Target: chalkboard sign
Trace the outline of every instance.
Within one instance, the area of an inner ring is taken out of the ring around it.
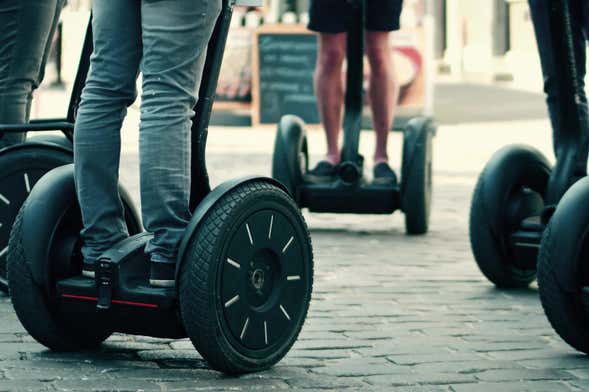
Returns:
[[[317,55],[317,47],[316,36],[308,31],[303,27],[295,25],[266,25],[259,29],[255,35],[253,75],[253,124],[273,124],[278,122],[284,114],[293,114],[298,116],[308,123],[315,124],[320,122],[314,92],[313,77]]]

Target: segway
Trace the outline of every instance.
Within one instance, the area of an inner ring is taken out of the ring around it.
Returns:
[[[541,301],[546,315],[552,326],[561,338],[577,350],[589,354],[589,209],[589,178],[585,177],[577,182],[565,193],[549,223],[542,239],[538,259],[538,282]],[[562,96],[563,115],[561,119],[574,130],[583,131],[579,118],[578,108],[575,102],[580,87],[577,83],[577,73],[574,64],[569,3],[564,0],[560,0],[557,7],[553,8],[550,21],[553,26],[555,49],[562,47],[557,58],[561,59],[561,81],[566,88]],[[574,134],[568,134],[565,142],[573,149],[577,140]]]
[[[272,173],[274,178],[284,184],[301,208],[307,208],[313,212],[351,213],[362,214],[391,214],[400,208],[405,214],[406,231],[410,234],[423,234],[428,231],[432,190],[432,139],[435,133],[435,125],[431,119],[423,117],[412,119],[404,131],[404,138],[400,186],[396,184],[369,183],[363,176],[363,158],[359,153],[359,141],[362,128],[363,93],[363,68],[365,25],[365,0],[354,0],[354,12],[347,35],[347,72],[344,125],[344,141],[340,163],[333,181],[318,181],[308,174],[308,143],[303,120],[293,115],[285,115],[280,121],[275,142]]]
[[[311,297],[313,274],[313,258],[309,232],[299,209],[279,182],[269,178],[251,177],[228,181],[211,191],[204,158],[207,130],[232,13],[233,5],[254,5],[252,1],[223,0],[223,7],[210,42],[192,128],[192,172],[191,205],[193,216],[179,250],[175,288],[156,288],[149,285],[149,261],[144,252],[150,233],[140,233],[122,241],[101,256],[97,262],[95,280],[80,277],[82,265],[79,234],[82,224],[74,187],[73,166],[69,165],[55,169],[44,176],[33,189],[19,213],[11,234],[8,256],[9,285],[15,311],[26,330],[39,342],[53,350],[77,350],[95,348],[114,332],[175,339],[189,337],[196,348],[214,369],[233,374],[263,370],[278,362],[295,342],[305,320]]]
[[[507,146],[495,153],[480,176],[473,195],[470,218],[470,238],[472,250],[479,268],[488,279],[500,288],[517,288],[526,287],[536,278],[538,253],[547,224],[556,218],[555,226],[561,221],[559,216],[551,217],[564,194],[578,178],[574,172],[577,154],[585,130],[581,125],[576,99],[578,90],[568,6],[568,0],[555,0],[551,5],[550,28],[559,88],[563,99],[559,115],[562,126],[556,163],[554,169],[539,151],[531,147],[520,145]],[[552,239],[555,231],[551,228],[546,235]],[[565,253],[560,251],[552,257],[564,257]],[[576,262],[576,258],[572,258],[566,262]],[[575,218],[582,220],[582,214]],[[568,244],[562,243],[565,249]]]
[[[27,132],[33,135],[24,143],[8,147],[0,150],[0,291],[8,292],[8,285],[6,275],[6,260],[10,231],[19,210],[35,184],[43,175],[52,169],[73,162],[73,148],[72,144],[75,115],[80,101],[82,91],[89,67],[92,48],[91,28],[88,26],[83,46],[79,67],[74,81],[67,113],[66,119],[47,119],[33,120],[29,123],[23,124],[0,124],[0,133],[20,133]],[[61,131],[64,135],[45,134],[35,135],[45,131]]]

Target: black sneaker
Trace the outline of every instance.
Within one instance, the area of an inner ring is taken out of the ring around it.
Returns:
[[[306,174],[313,179],[322,180],[329,180],[333,178],[336,174],[336,166],[326,160],[322,160],[311,170]]]
[[[398,182],[396,174],[386,162],[380,162],[374,166],[373,171],[374,182],[380,184],[391,184],[396,185]]]
[[[95,267],[95,263],[86,263],[86,261],[83,265],[82,274],[83,277],[91,279],[95,279],[95,272],[96,268]]]
[[[151,262],[150,273],[150,285],[156,287],[175,287],[175,279],[176,263]]]

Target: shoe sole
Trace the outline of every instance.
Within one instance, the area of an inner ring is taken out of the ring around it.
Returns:
[[[175,280],[158,280],[150,279],[149,283],[150,283],[151,286],[158,287],[166,287],[164,288],[170,287],[174,287],[175,285]]]

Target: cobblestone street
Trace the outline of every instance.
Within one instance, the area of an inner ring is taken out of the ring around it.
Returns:
[[[548,324],[540,306],[536,287],[519,291],[498,291],[478,271],[469,248],[467,226],[470,197],[478,173],[491,154],[501,145],[512,142],[528,142],[549,154],[547,123],[543,119],[519,122],[464,124],[440,127],[435,143],[435,182],[434,205],[430,234],[421,238],[404,236],[403,216],[355,216],[306,214],[311,229],[315,252],[315,287],[309,317],[298,342],[288,356],[271,371],[231,379],[209,369],[188,341],[174,341],[117,335],[108,340],[100,352],[67,354],[48,352],[26,334],[13,313],[8,297],[0,296],[0,390],[121,390],[167,391],[190,390],[266,390],[282,389],[305,390],[461,391],[577,391],[589,389],[589,361],[560,341]],[[274,130],[254,130],[243,128],[212,128],[210,136],[208,158],[214,183],[242,174],[269,173]],[[132,111],[126,127],[122,180],[137,199],[136,111]],[[323,136],[315,130],[310,136],[313,156],[317,158],[323,147]],[[372,141],[367,133],[362,144],[365,155],[370,156]],[[392,151],[399,151],[400,135],[393,135]]]

